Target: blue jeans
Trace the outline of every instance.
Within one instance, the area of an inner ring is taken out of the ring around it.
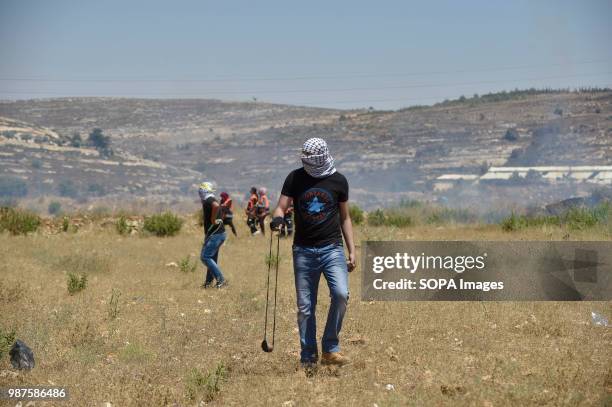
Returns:
[[[212,283],[214,277],[219,284],[225,280],[223,275],[217,263],[218,259],[218,253],[220,247],[226,239],[226,232],[223,233],[210,235],[209,237],[206,237],[201,252],[201,261],[206,265],[207,269],[205,283]]]
[[[326,324],[322,339],[322,352],[339,352],[339,335],[346,310],[349,295],[348,288],[348,273],[343,246],[334,244],[323,247],[313,247],[293,246],[293,258],[298,312],[297,319],[300,337],[301,351],[301,362],[308,362],[316,361],[318,357],[316,334],[316,306],[319,282],[321,274],[325,275],[330,293],[331,301]]]

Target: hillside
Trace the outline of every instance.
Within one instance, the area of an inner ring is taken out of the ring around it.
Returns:
[[[83,174],[101,174],[92,178],[103,185],[106,194],[145,196],[164,201],[192,196],[191,185],[204,178],[212,178],[224,189],[241,196],[252,185],[266,185],[277,191],[287,171],[299,165],[299,147],[306,138],[316,136],[328,139],[340,171],[347,175],[352,186],[352,198],[365,207],[395,203],[402,199],[440,200],[457,206],[476,205],[488,207],[513,204],[539,204],[608,186],[606,179],[593,177],[582,182],[555,180],[544,182],[465,182],[487,171],[488,166],[530,167],[535,166],[612,166],[612,92],[557,92],[521,95],[497,101],[483,98],[396,111],[345,111],[255,103],[224,102],[209,100],[167,100],[88,98],[36,100],[0,103],[0,115],[10,120],[28,123],[32,133],[40,128],[66,140],[78,131],[84,139],[93,127],[98,127],[110,136],[114,157],[99,157],[99,152],[90,148],[72,149],[50,139],[17,141],[6,137],[6,131],[0,133],[1,172],[27,179],[33,192],[52,192],[48,185],[70,178],[79,185],[94,182],[82,178]],[[440,186],[439,178],[449,176],[461,181]],[[34,158],[42,161],[40,168],[31,168]]]

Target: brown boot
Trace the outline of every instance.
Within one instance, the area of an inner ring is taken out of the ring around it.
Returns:
[[[321,363],[323,365],[334,365],[341,366],[349,364],[350,360],[345,356],[344,356],[339,352],[325,352],[322,354]]]

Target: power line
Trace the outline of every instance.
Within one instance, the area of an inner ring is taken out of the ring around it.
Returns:
[[[180,95],[189,96],[195,96],[204,94],[215,95],[249,95],[272,94],[307,93],[354,92],[352,91],[383,90],[408,89],[466,86],[526,81],[562,79],[611,75],[612,71],[598,73],[567,75],[523,78],[483,81],[461,82],[463,83],[425,84],[395,85],[391,86],[363,87],[344,88],[294,89],[268,90],[242,90],[238,91],[218,90],[209,90],[190,92],[136,92],[140,95],[156,96],[176,96]],[[67,92],[47,91],[18,91],[0,91],[0,93],[9,94],[34,94],[65,95]],[[110,94],[106,92],[105,96],[112,96],[117,93]]]
[[[574,66],[579,65],[610,63],[610,60],[593,60],[580,62],[532,65],[513,66],[505,67],[495,67],[479,69],[462,69],[458,70],[397,73],[365,74],[335,74],[315,76],[306,75],[302,76],[286,77],[261,77],[257,78],[237,77],[222,77],[202,79],[200,78],[176,78],[172,79],[164,78],[147,79],[143,78],[85,78],[81,79],[75,78],[53,78],[31,77],[0,77],[0,81],[41,82],[129,82],[137,83],[140,82],[185,82],[189,83],[196,82],[233,82],[280,81],[310,80],[331,79],[358,78],[375,78],[398,77],[420,76],[433,75],[489,72],[515,70],[529,69],[533,68]]]

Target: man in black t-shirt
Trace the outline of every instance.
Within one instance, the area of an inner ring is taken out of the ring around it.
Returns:
[[[352,226],[348,207],[349,187],[346,178],[335,169],[333,159],[324,140],[312,137],[303,144],[301,159],[304,167],[292,171],[285,180],[271,226],[272,230],[278,230],[292,198],[294,203],[295,229],[293,251],[293,258],[298,310],[298,324],[301,348],[301,361],[303,365],[310,366],[318,361],[318,350],[316,336],[316,318],[315,314],[319,281],[322,273],[325,277],[330,291],[331,303],[322,340],[322,364],[345,365],[349,359],[339,353],[339,336],[348,300],[348,274],[355,266],[355,248],[353,240]],[[348,249],[348,262],[345,256],[342,239],[343,235]]]
[[[201,261],[207,266],[207,271],[203,288],[207,288],[211,286],[214,280],[216,280],[215,288],[221,288],[227,285],[227,281],[218,265],[218,255],[220,247],[226,239],[226,235],[219,204],[214,195],[215,190],[211,182],[205,182],[200,185],[198,191],[203,207],[203,215],[205,238],[201,253]]]

